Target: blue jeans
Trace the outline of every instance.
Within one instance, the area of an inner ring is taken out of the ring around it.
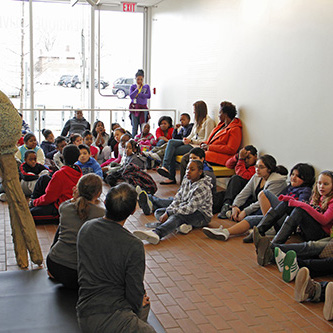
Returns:
[[[198,228],[204,227],[208,225],[210,219],[200,212],[196,211],[195,213],[187,215],[177,214],[170,215],[166,221],[155,229],[155,231],[161,239],[175,230],[182,224],[188,224]],[[155,211],[155,216],[157,220],[166,212],[166,208],[160,208]]]
[[[167,143],[167,142],[161,139],[160,141],[159,139],[156,145],[156,147],[160,147],[166,143]]]
[[[245,219],[250,225],[250,228],[254,228],[253,227],[258,225],[264,216],[262,215],[253,215],[249,216],[246,216]],[[277,199],[279,198],[268,190],[264,190],[264,194],[265,194],[270,203],[272,208],[274,208],[281,202]]]
[[[175,181],[175,176],[176,172],[175,168],[176,166],[176,156],[179,155],[183,155],[189,152],[193,147],[190,145],[185,145],[182,140],[172,139],[168,141],[168,142],[164,157],[162,166],[166,168],[169,172],[173,180],[174,179]]]
[[[172,203],[173,199],[172,197],[166,198],[159,198],[150,194],[148,194],[148,197],[151,202],[152,202],[153,206],[153,212],[160,208],[166,208]]]

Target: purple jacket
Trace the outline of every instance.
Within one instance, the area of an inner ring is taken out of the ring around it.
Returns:
[[[148,84],[143,85],[141,92],[136,98],[136,96],[138,93],[137,85],[135,84],[133,84],[130,88],[130,97],[132,102],[134,102],[135,97],[136,99],[136,104],[145,105],[147,105],[147,100],[150,99],[151,95],[150,88]]]

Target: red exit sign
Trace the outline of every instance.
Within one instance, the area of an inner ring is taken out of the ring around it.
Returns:
[[[128,2],[124,2],[122,3],[123,7],[123,12],[135,12],[135,9],[136,3]]]

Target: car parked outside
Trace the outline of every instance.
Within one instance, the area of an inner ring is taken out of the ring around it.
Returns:
[[[74,88],[80,89],[81,87],[82,82],[79,78],[78,75],[74,75],[71,81],[71,87],[76,87]],[[105,89],[110,84],[106,81],[102,80],[100,80],[100,85],[101,89]],[[95,79],[95,85],[94,83],[95,88],[98,88],[98,80]],[[86,86],[88,89],[89,85],[89,83],[87,80],[86,82]]]
[[[73,76],[71,75],[62,75],[57,84],[57,85],[62,86],[71,87],[71,84]]]
[[[135,79],[133,78],[125,78],[121,77],[123,78],[118,78],[113,84],[112,93],[121,99],[126,98],[130,93],[130,87],[135,83]]]

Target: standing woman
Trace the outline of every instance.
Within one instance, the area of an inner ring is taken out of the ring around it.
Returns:
[[[143,85],[144,75],[144,71],[139,69],[135,76],[136,78],[136,84],[133,84],[130,88],[130,94],[131,102],[129,108],[132,109],[148,109],[147,101],[151,96],[150,88],[148,84]],[[130,111],[130,116],[132,127],[132,137],[134,138],[137,133],[138,127],[142,124],[147,122],[150,118],[149,111]]]

